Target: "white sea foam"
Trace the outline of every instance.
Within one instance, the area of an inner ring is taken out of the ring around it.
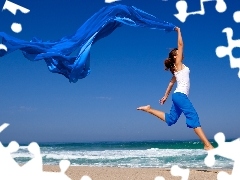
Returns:
[[[94,151],[60,151],[48,153],[42,152],[42,154],[48,158],[59,159],[66,158],[66,157],[70,159],[80,159],[78,158],[87,159],[106,159],[104,158],[111,159],[134,158],[140,158],[144,157],[147,158],[168,157],[178,157],[187,156],[206,155],[205,151],[201,150],[176,150],[170,149],[172,150],[166,149],[149,149],[145,150],[114,150]]]
[[[27,150],[28,148],[28,146],[20,146],[19,149],[22,150],[20,149],[24,150]]]
[[[198,149],[164,149],[152,148],[144,150],[125,150],[127,149],[119,150],[59,150],[52,148],[42,148],[41,155],[42,155],[44,164],[58,164],[59,160],[66,159],[70,160],[72,165],[100,166],[130,167],[157,167],[170,168],[173,164],[186,167],[193,168],[207,168],[203,160],[207,154],[204,150]],[[21,147],[22,150],[12,154],[13,158],[29,158],[33,158],[33,155],[29,153],[25,147]],[[216,163],[216,167],[221,167],[226,168],[231,166],[232,162],[225,159],[221,159]]]
[[[205,151],[201,150],[185,150],[187,149],[182,150],[176,149],[178,150],[170,149],[163,149],[151,148],[153,149],[141,150],[114,150],[94,151],[49,151],[51,152],[46,151],[42,151],[42,155],[48,158],[58,159],[62,159],[63,157],[67,157],[70,159],[84,158],[91,159],[102,159],[106,158],[110,159],[131,158],[147,157],[149,158],[154,157],[152,158],[161,157],[174,157],[189,156],[193,156],[206,155]],[[16,157],[32,157],[30,153],[27,151],[25,152],[21,151],[23,152],[14,153],[15,158]]]

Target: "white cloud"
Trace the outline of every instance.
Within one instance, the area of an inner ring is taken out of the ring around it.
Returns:
[[[18,109],[18,111],[25,112],[31,112],[36,110],[37,109],[29,106],[19,106]]]
[[[112,98],[111,97],[99,96],[100,97],[96,97],[96,99],[107,100],[112,100]]]

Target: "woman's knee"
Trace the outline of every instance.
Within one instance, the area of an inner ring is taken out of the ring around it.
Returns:
[[[165,117],[165,122],[166,122],[168,126],[170,126],[176,123],[178,119],[178,117],[171,114],[167,114],[166,112]]]

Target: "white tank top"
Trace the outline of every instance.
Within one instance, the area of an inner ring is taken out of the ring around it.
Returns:
[[[190,80],[189,76],[190,70],[188,67],[183,64],[182,67],[184,67],[180,70],[174,73],[174,74],[176,78],[177,84],[176,91],[175,89],[174,94],[175,92],[179,92],[183,93],[187,95],[189,94],[190,84]]]

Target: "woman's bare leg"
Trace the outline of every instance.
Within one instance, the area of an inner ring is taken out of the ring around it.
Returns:
[[[165,122],[165,113],[161,111],[153,109],[152,109],[150,105],[146,105],[148,106],[142,106],[137,108],[137,110],[141,110],[149,113],[159,118],[163,121]]]
[[[202,141],[204,145],[204,149],[207,150],[213,149],[214,148],[208,140],[205,135],[201,127],[196,127],[198,128],[194,128],[195,133],[199,136],[200,140]]]
[[[153,109],[152,109],[150,105],[145,105],[147,106],[142,106],[137,108],[137,110],[141,110],[149,113],[157,117],[163,121],[165,122],[165,113],[161,111]],[[205,135],[201,127],[196,127],[198,128],[194,128],[194,130],[195,132],[203,143],[204,144],[204,148],[205,150],[209,150],[214,148],[208,140]]]

